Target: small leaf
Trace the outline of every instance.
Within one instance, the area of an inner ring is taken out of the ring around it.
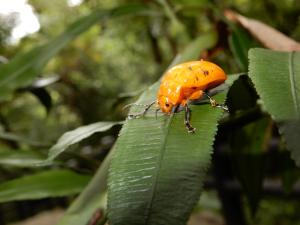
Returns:
[[[98,122],[96,123],[90,124],[85,126],[79,127],[74,130],[67,132],[62,135],[54,146],[49,150],[49,154],[47,159],[45,163],[47,163],[46,164],[50,162],[72,145],[78,143],[84,139],[87,138],[95,133],[99,132],[103,132],[108,130],[113,127],[113,126],[122,124],[122,122]]]
[[[300,149],[299,145],[300,135],[300,64],[298,63],[300,60],[300,53],[296,52],[279,52],[263,49],[251,49],[249,52],[250,65],[249,66],[249,75],[262,101],[262,104],[271,115],[279,127],[280,132],[286,141],[287,147],[292,152],[292,157],[296,162],[297,166],[300,166]]]
[[[183,124],[184,116],[182,112],[171,115],[159,115],[156,120],[154,112],[150,112],[143,118],[128,120],[121,131],[115,147],[115,153],[112,160],[109,176],[108,205],[108,218],[111,225],[134,224],[138,225],[163,224],[185,224],[191,211],[195,205],[200,195],[206,171],[210,163],[213,140],[217,129],[217,122],[223,112],[208,105],[192,106],[192,123],[197,129],[195,134],[188,134]],[[206,40],[205,35],[197,41],[189,45],[185,53],[176,59],[176,63],[192,59],[203,50],[210,47],[212,43],[203,42],[200,46],[200,40]],[[142,104],[151,102],[155,99],[159,83],[156,83],[143,93],[137,102]],[[226,90],[215,96],[216,100],[221,103],[225,100]],[[130,113],[142,110],[133,106]]]
[[[0,184],[0,203],[19,200],[29,200],[45,198],[54,197],[58,197],[71,195],[79,193],[86,185],[89,180],[90,180],[90,176],[82,175],[77,174],[71,171],[65,170],[52,170],[48,171],[45,171],[15,179],[4,183]]]

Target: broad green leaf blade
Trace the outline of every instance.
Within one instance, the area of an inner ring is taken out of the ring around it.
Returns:
[[[261,194],[266,162],[264,153],[267,149],[267,144],[271,136],[271,121],[269,117],[265,117],[261,119],[248,124],[242,127],[237,128],[233,132],[231,140],[231,144],[233,163],[233,167],[235,168],[235,172],[239,180],[242,185],[244,191],[250,204],[250,208],[253,215],[254,215],[258,207]]]
[[[104,198],[104,194],[107,187],[107,180],[108,168],[111,161],[112,155],[114,151],[114,147],[106,157],[92,179],[80,195],[76,199],[68,209],[63,217],[57,225],[78,225],[87,224],[91,218],[93,214],[99,207],[103,207],[102,199]]]
[[[184,116],[182,112],[173,116],[161,115],[156,121],[154,113],[142,119],[129,120],[123,127],[116,145],[116,153],[112,162],[110,170],[108,204],[108,213],[110,224],[136,224],[140,225],[145,224],[186,224],[189,215],[199,198],[206,171],[209,166],[211,158],[212,145],[217,128],[217,122],[223,111],[213,109],[208,105],[192,106],[193,116],[192,123],[197,129],[195,134],[188,134],[183,123]],[[141,98],[144,102],[148,102],[153,99],[156,89],[151,88],[148,92],[144,93]],[[227,93],[223,92],[215,97],[217,101],[223,102]]]
[[[282,133],[287,145],[287,147],[291,152],[292,157],[296,162],[297,166],[300,166],[300,147],[299,143],[300,137],[300,60],[300,52],[279,52],[263,49],[251,49],[249,52],[250,65],[249,66],[249,75],[252,80],[257,91],[261,98],[263,106],[272,116],[279,126],[279,131]]]
[[[116,146],[116,154],[111,166],[110,174],[109,209],[109,217],[111,225],[118,224],[185,224],[191,211],[199,197],[206,169],[209,166],[213,140],[216,130],[218,120],[222,112],[218,110],[212,110],[207,106],[192,107],[193,113],[192,125],[197,128],[196,134],[192,135],[187,133],[183,123],[183,112],[176,114],[172,117],[164,116],[160,116],[156,121],[153,115],[143,119],[129,121],[124,125]],[[224,93],[218,96],[219,101],[224,100]],[[152,99],[147,97],[151,93],[147,93],[142,99]]]
[[[43,68],[51,58],[57,54],[58,52],[75,38],[88,29],[100,20],[112,18],[128,14],[141,12],[146,9],[141,5],[128,4],[130,5],[121,6],[111,10],[96,10],[89,15],[79,19],[68,27],[62,34],[45,44],[35,48],[25,53],[19,54],[8,63],[0,65],[0,99],[6,98],[11,92],[17,88],[28,86],[38,75],[40,75]]]
[[[128,120],[122,129],[116,144],[116,150],[111,164],[109,176],[108,207],[108,218],[111,225],[129,224],[134,225],[153,224],[157,225],[162,224],[186,224],[189,215],[199,198],[205,173],[210,163],[212,146],[217,127],[217,122],[223,112],[219,110],[212,109],[208,104],[199,106],[192,106],[192,123],[197,129],[195,134],[188,134],[183,124],[183,112],[177,113],[171,116],[160,114],[156,120],[154,112],[149,112],[145,118]],[[137,102],[143,104],[151,102],[155,99],[159,84],[156,83],[143,93]],[[201,46],[190,45],[187,52],[198,52],[209,47],[205,44]],[[226,93],[222,92],[215,97],[218,102],[224,102]],[[196,59],[187,54],[177,58],[177,64],[181,59],[190,60]],[[131,112],[142,110],[134,107]]]
[[[60,154],[66,150],[70,146],[80,142],[81,141],[86,138],[87,138],[95,133],[99,132],[103,132],[108,130],[113,127],[113,126],[122,124],[122,122],[99,122],[95,123],[84,126],[79,127],[74,130],[65,133],[61,136],[57,142],[49,151],[48,157],[45,163],[51,162],[54,159]]]
[[[12,180],[7,182],[0,185],[0,202],[6,202],[20,200],[29,200],[45,198],[54,197],[58,197],[71,195],[79,193],[86,185],[90,179],[90,176],[77,174],[71,171],[65,170],[52,170],[48,171],[45,171]]]

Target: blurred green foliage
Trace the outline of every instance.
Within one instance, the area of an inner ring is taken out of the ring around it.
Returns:
[[[145,5],[149,9],[138,16],[127,16],[111,20],[100,21],[69,44],[46,65],[39,78],[58,76],[60,80],[42,88],[44,95],[38,94],[28,87],[17,88],[10,98],[0,102],[0,157],[14,159],[14,164],[0,159],[0,181],[3,182],[49,168],[28,168],[25,162],[20,163],[20,156],[29,152],[33,157],[25,160],[34,160],[46,157],[49,149],[63,133],[79,126],[102,121],[122,121],[126,115],[125,105],[134,101],[135,97],[158,79],[177,53],[181,52],[188,43],[210,30],[218,32],[218,42],[215,47],[204,52],[200,57],[207,58],[218,63],[229,73],[246,72],[247,64],[246,52],[249,48],[259,44],[254,41],[245,30],[235,27],[223,18],[223,10],[229,8],[237,10],[242,14],[263,21],[296,40],[300,40],[300,2],[296,0],[283,1],[269,0],[173,0],[139,0],[86,0],[76,7],[69,7],[66,0],[30,0],[29,2],[37,13],[41,27],[39,31],[22,39],[17,45],[9,45],[8,40],[16,22],[14,17],[0,16],[0,63],[4,63],[19,54],[46,43],[64,31],[68,25],[80,18],[91,13],[95,9],[110,9],[128,3],[137,3]],[[55,166],[64,169],[70,169],[83,174],[93,174],[104,158],[117,137],[120,127],[117,126],[108,131],[95,134],[88,139],[74,146],[58,158]],[[265,199],[261,205],[261,209],[258,213],[256,224],[295,224],[298,219],[299,204],[285,200]],[[2,205],[0,212],[0,225],[10,221],[23,219],[13,202]],[[45,199],[45,204],[51,208],[53,204]],[[15,212],[6,215],[7,208]],[[32,201],[24,201],[23,204],[31,205]],[[25,217],[37,212],[27,212]],[[71,198],[64,198],[68,205]],[[48,108],[40,102],[48,102]]]

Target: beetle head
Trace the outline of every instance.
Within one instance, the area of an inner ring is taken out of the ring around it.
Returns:
[[[164,96],[160,96],[158,102],[160,109],[161,107],[162,112],[166,113],[170,113],[172,111],[173,105],[170,101],[168,97]]]

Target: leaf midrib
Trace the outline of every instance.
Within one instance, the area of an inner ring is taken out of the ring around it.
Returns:
[[[150,199],[149,203],[147,208],[145,221],[145,225],[148,225],[151,213],[151,211],[154,199],[155,199],[158,180],[160,174],[162,162],[165,154],[167,139],[167,135],[168,137],[170,129],[170,124],[172,121],[173,116],[174,118],[174,114],[173,112],[170,116],[168,115],[167,123],[165,124],[166,128],[166,131],[163,136],[163,141],[160,149],[162,149],[161,153],[157,161],[157,168],[156,172],[154,176],[154,184],[152,188]]]

